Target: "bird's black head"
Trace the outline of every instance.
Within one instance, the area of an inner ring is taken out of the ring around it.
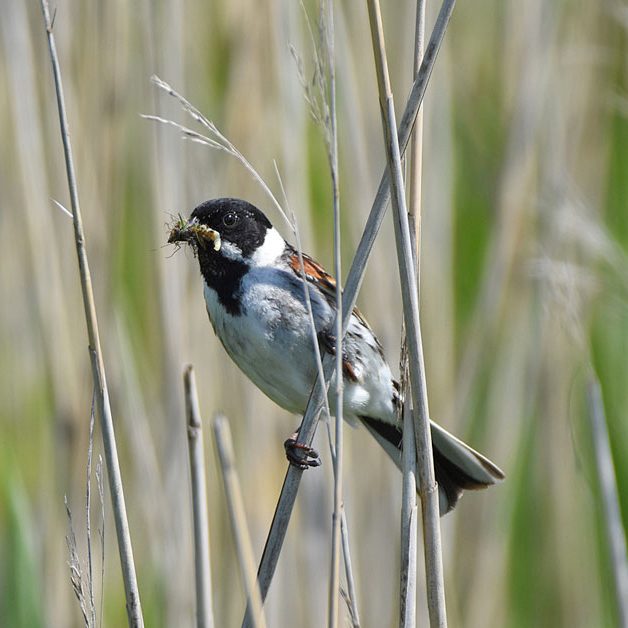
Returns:
[[[196,207],[190,216],[190,222],[194,221],[217,232],[220,236],[221,246],[216,252],[227,258],[236,259],[240,257],[245,260],[250,258],[253,253],[263,244],[268,230],[273,227],[263,212],[247,201],[230,198],[221,198],[207,201]]]
[[[207,285],[216,290],[224,306],[233,313],[238,309],[236,297],[242,277],[250,266],[256,262],[255,253],[261,250],[269,232],[274,234],[272,248],[276,250],[282,247],[283,241],[275,232],[270,222],[262,211],[246,201],[232,198],[222,198],[206,201],[194,209],[188,221],[181,220],[172,228],[168,242],[173,243],[186,242],[190,244],[198,258],[201,272]]]

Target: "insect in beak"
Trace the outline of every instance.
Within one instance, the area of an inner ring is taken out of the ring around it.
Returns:
[[[168,244],[182,242],[195,243],[204,245],[211,242],[215,251],[219,251],[221,247],[221,238],[219,232],[204,225],[199,223],[196,218],[187,221],[181,215],[169,232]]]

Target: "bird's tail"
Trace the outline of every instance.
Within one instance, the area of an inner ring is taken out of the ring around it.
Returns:
[[[485,488],[505,478],[504,473],[493,462],[435,423],[430,421],[436,481],[439,487],[439,504],[441,516],[453,509],[464,490],[476,490]],[[365,426],[390,456],[398,467],[401,468],[402,431],[394,425],[367,417],[359,417]]]

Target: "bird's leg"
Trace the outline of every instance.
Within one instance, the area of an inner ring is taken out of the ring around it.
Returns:
[[[321,465],[321,460],[317,451],[307,445],[303,444],[297,442],[298,434],[298,429],[284,442],[284,447],[289,463],[302,470],[306,470],[310,467],[317,467]]]

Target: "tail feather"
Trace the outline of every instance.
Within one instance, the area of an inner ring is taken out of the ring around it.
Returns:
[[[479,453],[435,423],[430,421],[436,481],[439,487],[439,504],[441,516],[453,509],[464,490],[476,490],[485,488],[505,478],[504,473],[486,457]],[[397,426],[367,417],[360,417],[367,429],[382,446],[398,467],[401,469],[402,432]]]

